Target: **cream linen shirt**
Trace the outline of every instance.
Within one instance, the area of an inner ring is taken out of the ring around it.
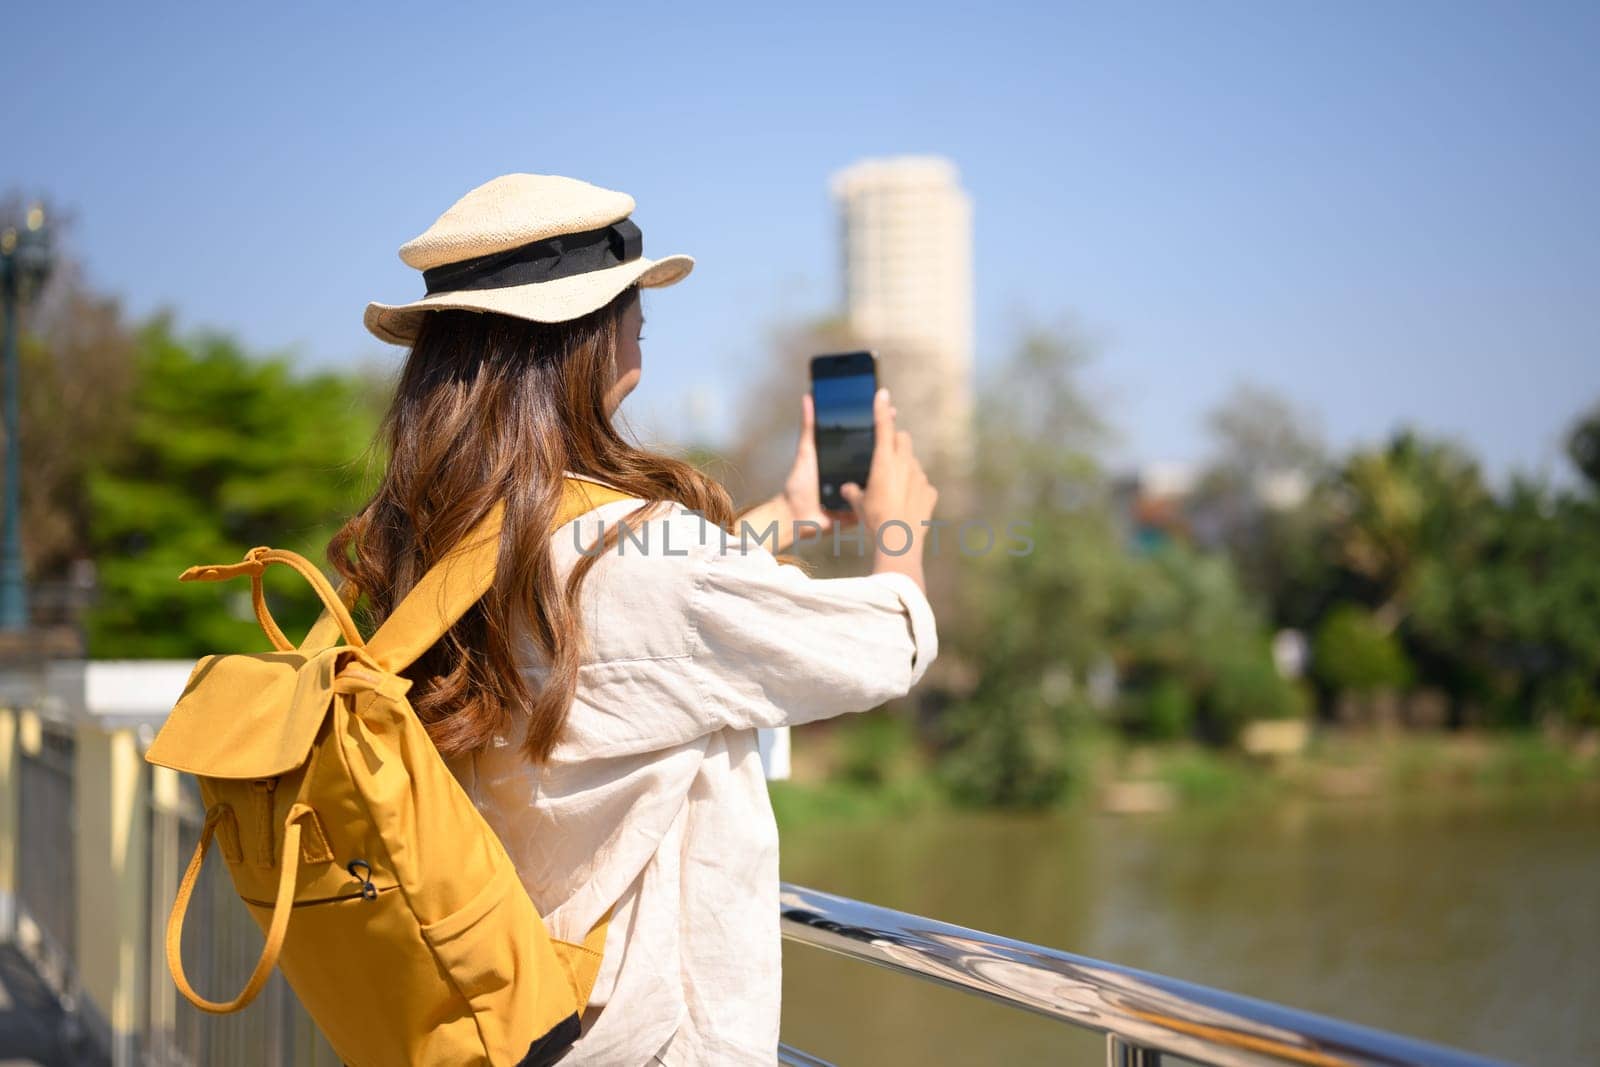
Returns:
[[[937,654],[936,622],[917,584],[897,573],[823,580],[780,562],[752,540],[743,544],[679,505],[640,523],[594,566],[582,589],[587,648],[564,734],[547,765],[534,767],[511,736],[450,766],[507,848],[526,887],[555,937],[578,942],[615,902],[604,959],[579,1039],[562,1066],[633,1067],[646,1064],[774,1064],[779,1033],[781,965],[778,907],[778,837],[758,751],[757,730],[868,710],[909,691]],[[607,503],[556,532],[551,543],[562,576],[596,538],[643,503],[631,500]],[[524,675],[537,687],[545,670],[539,650],[523,637]]]

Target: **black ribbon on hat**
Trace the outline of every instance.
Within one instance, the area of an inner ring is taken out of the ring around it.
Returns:
[[[642,255],[642,231],[632,220],[624,219],[606,227],[548,238],[515,248],[423,271],[427,294],[446,292],[502,288],[546,282],[612,267],[637,259]]]

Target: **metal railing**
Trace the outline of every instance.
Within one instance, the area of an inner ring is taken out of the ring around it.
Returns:
[[[783,934],[787,938],[1107,1035],[1107,1063],[1113,1067],[1151,1067],[1166,1053],[1191,1062],[1225,1067],[1288,1064],[1334,1067],[1353,1065],[1431,1067],[1493,1067],[1494,1060],[1167,977],[1023,942],[786,883],[781,887],[779,907]]]
[[[17,758],[16,896],[19,932],[41,968],[55,988],[69,991],[73,983],[72,964],[77,959],[75,898],[76,878],[73,790],[75,739],[71,730],[56,722],[41,722],[34,742],[23,747]]]
[[[9,794],[0,798],[1,870],[10,871],[7,920],[0,936],[13,941],[59,1002],[63,1016],[59,1053],[64,1062],[110,1062],[120,1067],[337,1067],[341,1063],[281,975],[274,973],[250,1009],[220,1018],[202,1013],[179,995],[167,971],[164,938],[179,879],[198,841],[203,818],[195,779],[142,765],[138,727],[102,729],[91,720],[52,718],[0,707],[0,752],[10,754]],[[187,972],[203,992],[242,988],[261,951],[262,932],[238,900],[224,864],[215,860],[204,867],[191,902],[183,951]],[[131,901],[127,925],[107,920],[103,913],[109,901]],[[107,806],[130,814],[120,832],[108,822]],[[125,972],[115,976],[105,974],[108,961],[128,960]],[[121,928],[130,931],[125,943],[109,943]],[[115,786],[104,789],[106,772],[114,767]],[[114,753],[116,737],[128,742],[119,756]]]
[[[218,1063],[236,1067],[339,1067],[341,1061],[292,992],[281,972],[274,972],[253,1005],[238,1014],[219,1016],[202,1013],[179,995],[167,971],[164,934],[180,876],[198,842],[204,818],[196,779],[183,775],[177,798],[165,802],[152,791],[149,797],[150,836],[149,913],[145,925],[145,951],[149,974],[141,1041],[141,1063],[150,1067],[207,1067]],[[214,860],[204,865],[189,906],[182,949],[186,973],[197,989],[214,995],[242,988],[261,952],[262,931],[239,901],[224,864]]]

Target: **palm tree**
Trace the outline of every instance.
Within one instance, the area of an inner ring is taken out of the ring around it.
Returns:
[[[1392,632],[1414,609],[1420,597],[1428,594],[1435,583],[1450,582],[1472,559],[1493,504],[1475,461],[1454,443],[1428,440],[1411,431],[1402,431],[1382,449],[1355,452],[1337,472],[1326,495],[1331,511],[1331,544],[1336,561],[1366,583],[1375,605],[1373,615],[1385,632]]]

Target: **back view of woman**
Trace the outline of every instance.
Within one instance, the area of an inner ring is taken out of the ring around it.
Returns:
[[[915,536],[909,552],[875,555],[869,576],[820,580],[774,558],[800,522],[830,524],[819,503],[807,397],[795,466],[782,491],[743,518],[755,532],[777,527],[779,543],[742,536],[726,491],[685,463],[633,447],[613,427],[613,413],[640,378],[641,289],[680,282],[694,265],[687,256],[645,259],[631,197],[566,177],[508,174],[470,192],[400,254],[424,275],[428,295],[406,306],[370,305],[365,322],[380,339],[411,347],[385,425],[390,462],[378,492],[329,545],[331,563],[367,594],[374,625],[493,505],[505,501],[496,585],[413,669],[410,698],[455,775],[501,838],[554,938],[577,942],[609,915],[603,962],[577,1042],[563,1064],[773,1064],[778,1039],[781,969],[777,903],[777,835],[757,747],[757,730],[867,710],[908,691],[938,652],[934,620],[922,587],[922,535],[936,499],[884,392],[876,398],[877,444],[867,489],[844,489],[869,545],[882,523],[899,519]],[[566,478],[589,482],[609,500],[552,533]]]

